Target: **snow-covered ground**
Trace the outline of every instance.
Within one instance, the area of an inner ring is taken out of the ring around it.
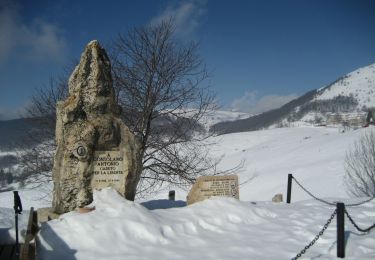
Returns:
[[[291,172],[298,180],[314,193],[322,197],[336,197],[347,198],[348,196],[344,181],[345,171],[344,167],[345,155],[352,144],[368,131],[375,131],[374,127],[364,128],[342,132],[342,128],[330,127],[296,127],[294,128],[280,128],[258,131],[230,134],[214,137],[211,141],[216,143],[212,148],[212,153],[217,157],[223,156],[222,161],[218,166],[218,170],[225,170],[234,167],[242,162],[244,166],[235,173],[239,175],[240,187],[240,199],[244,201],[270,201],[275,194],[282,193],[286,196],[287,176]],[[311,198],[294,184],[292,194],[292,201],[298,201],[305,200]],[[185,200],[188,192],[176,188],[176,199]],[[167,198],[167,189],[156,195],[156,198]]]
[[[59,219],[43,224],[39,237],[40,245],[39,251],[41,259],[52,260],[87,259],[165,259],[290,259],[296,256],[319,232],[334,211],[334,207],[325,206],[315,201],[308,201],[289,204],[281,204],[266,202],[251,203],[228,198],[214,198],[186,207],[150,210],[140,204],[126,201],[110,188],[95,193],[94,200],[95,210],[89,213],[81,214],[74,212],[63,215]],[[349,225],[347,227],[346,259],[375,259],[375,232],[362,236]],[[336,223],[335,219],[314,246],[304,255],[303,259],[336,259]],[[374,219],[375,201],[349,211],[363,227],[371,225]],[[161,202],[154,201],[155,206]]]
[[[224,198],[217,198],[184,207],[187,191],[176,188],[176,203],[159,200],[166,199],[168,190],[164,190],[145,200],[133,202],[125,201],[110,190],[104,190],[95,194],[95,211],[86,214],[68,213],[56,220],[44,224],[39,235],[41,259],[231,259],[290,259],[308,244],[321,229],[335,208],[313,200],[294,183],[292,193],[292,204],[272,203],[271,198],[277,193],[282,193],[286,197],[287,173],[292,173],[303,185],[316,195],[331,201],[354,201],[348,197],[344,183],[344,161],[346,152],[356,140],[367,131],[375,131],[373,127],[343,132],[338,128],[314,127],[298,127],[265,130],[212,137],[211,141],[217,143],[211,148],[215,157],[224,157],[218,167],[222,170],[232,168],[243,161],[243,167],[237,172],[240,180],[240,201]],[[348,259],[375,259],[375,231],[362,235],[356,231],[346,218],[347,241],[346,254]],[[336,223],[335,218],[324,234],[309,251],[301,259],[336,259]],[[348,210],[362,227],[367,227],[375,223],[375,201]],[[41,194],[38,190],[20,190],[20,195],[23,200],[24,208],[49,206],[51,202],[40,200]],[[13,192],[0,193],[0,207],[11,208],[13,201]],[[5,215],[9,215],[9,209],[0,209],[0,230],[7,230],[11,222],[5,220]]]

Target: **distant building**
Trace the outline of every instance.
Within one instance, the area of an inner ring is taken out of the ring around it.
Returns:
[[[366,112],[354,112],[352,113],[328,113],[327,115],[327,119],[326,121],[327,125],[342,125],[350,127],[360,127],[366,124]]]

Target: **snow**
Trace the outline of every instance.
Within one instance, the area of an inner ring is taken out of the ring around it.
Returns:
[[[358,107],[359,111],[363,106],[369,107],[375,107],[375,63],[370,65],[356,70],[346,75],[340,80],[335,83],[327,89],[319,89],[324,92],[318,94],[318,96],[314,99],[319,100],[324,100],[331,99],[339,95],[346,96],[352,95],[359,103]]]
[[[225,151],[222,166],[232,165],[242,159],[246,160],[244,169],[239,174],[241,182],[255,175],[254,179],[241,187],[240,195],[243,200],[269,200],[277,193],[284,193],[285,197],[287,173],[291,173],[299,180],[317,194],[324,197],[347,197],[343,182],[344,168],[343,164],[346,152],[352,143],[364,133],[366,129],[341,133],[335,128],[302,127],[300,128],[283,128],[223,136],[218,146],[217,155]],[[310,198],[305,193],[298,189],[293,189],[293,199],[297,201]]]
[[[243,162],[243,167],[237,171],[240,181],[240,201],[227,198],[215,198],[188,206],[185,205],[187,191],[174,187],[177,201],[173,202],[165,200],[168,196],[168,189],[142,200],[131,202],[125,200],[109,188],[95,193],[93,205],[97,208],[92,212],[84,214],[73,212],[62,215],[59,219],[43,224],[38,237],[40,259],[231,259],[289,259],[293,257],[309,243],[321,229],[335,208],[313,200],[294,183],[292,190],[292,204],[270,202],[275,193],[282,193],[286,197],[287,174],[291,173],[308,189],[317,196],[333,202],[338,201],[353,202],[346,192],[343,178],[345,154],[355,141],[368,131],[375,131],[374,127],[342,132],[340,128],[314,127],[279,128],[211,137],[210,142],[214,143],[211,149],[214,156],[223,158],[218,166],[219,170],[231,168]],[[362,235],[356,231],[346,218],[347,241],[346,254],[348,259],[375,259],[375,231]],[[324,234],[313,247],[307,251],[305,259],[336,259],[336,220],[334,219]],[[0,238],[9,242],[14,240],[14,233],[10,227],[14,220],[12,212],[13,200],[13,192],[2,192],[0,196]],[[362,228],[374,224],[375,200],[366,204],[347,209]],[[25,210],[32,206],[37,208],[50,206],[50,201],[40,199],[43,195],[40,189],[24,189],[19,191]]]
[[[211,140],[214,145],[211,152],[218,158],[222,157],[218,170],[233,168],[243,162],[243,167],[234,173],[239,176],[240,186],[240,199],[246,201],[270,201],[275,194],[282,193],[286,197],[287,174],[291,173],[303,184],[314,193],[322,197],[333,197],[348,198],[343,178],[345,173],[344,164],[346,154],[355,141],[368,131],[374,131],[374,127],[364,128],[342,132],[342,128],[330,127],[296,127],[294,128],[281,128],[223,135],[214,137]],[[309,199],[308,195],[296,186],[293,186],[292,201],[299,201]],[[177,200],[186,200],[187,191],[175,187]],[[163,190],[149,199],[158,199],[167,198],[168,190]]]
[[[16,238],[16,233],[14,227],[15,217],[14,210],[10,208],[6,208],[0,207],[0,245],[9,244],[11,244],[15,242]],[[19,241],[22,242],[24,241],[24,236],[26,232],[27,228],[27,224],[29,216],[29,211],[27,210],[22,212],[24,213],[18,215],[19,231]]]
[[[50,196],[52,188],[52,184],[45,184],[44,186],[33,189],[27,188],[29,187],[23,188],[18,187],[20,196],[22,201],[23,209],[30,209],[32,206],[36,209],[46,207],[51,207],[51,200]],[[4,192],[0,193],[0,207],[13,208],[13,204],[14,196],[12,191]],[[14,185],[17,186],[19,185]]]
[[[217,110],[215,111],[209,111],[201,121],[202,124],[206,126],[207,130],[208,129],[212,126],[218,123],[225,122],[233,121],[248,118],[254,115],[251,114],[242,112],[231,111]]]
[[[0,149],[0,157],[6,156],[9,155],[17,156],[17,153],[12,151],[1,151]]]
[[[59,219],[43,224],[38,238],[40,242],[39,255],[41,259],[67,260],[72,259],[191,259],[289,259],[293,257],[310,242],[321,229],[335,209],[314,201],[307,201],[290,204],[265,202],[251,203],[228,198],[214,198],[185,207],[150,210],[138,203],[126,201],[110,188],[94,193],[94,202],[95,210],[89,213],[81,214],[73,212],[62,215]],[[375,232],[361,236],[351,226],[347,225],[346,259],[375,259]],[[321,238],[305,255],[309,259],[336,259],[336,234],[335,219],[331,224]],[[369,226],[373,222],[375,202],[371,202],[363,206],[349,210],[362,226]]]

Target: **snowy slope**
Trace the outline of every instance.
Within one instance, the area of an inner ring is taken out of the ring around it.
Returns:
[[[375,63],[370,65],[356,70],[346,75],[340,79],[330,86],[319,90],[317,95],[313,100],[325,100],[332,99],[338,95],[347,96],[352,95],[358,102],[358,109],[360,109],[364,106],[369,107],[375,107]]]
[[[345,154],[355,141],[367,131],[375,131],[374,127],[353,130],[342,133],[339,128],[311,127],[298,127],[294,128],[283,128],[230,134],[212,137],[210,141],[215,144],[210,148],[214,158],[223,157],[217,170],[225,170],[234,167],[244,161],[243,166],[237,173],[240,179],[240,198],[244,201],[270,201],[276,193],[283,193],[285,198],[286,194],[287,174],[291,173],[302,183],[314,193],[322,197],[338,197],[347,198],[348,196],[343,180]],[[50,198],[40,199],[45,192],[27,189],[19,192],[24,201],[25,208],[50,206]],[[169,189],[176,189],[176,199],[185,201],[188,190],[172,187],[167,187],[156,194],[150,195],[147,199],[166,199]],[[12,192],[5,192],[0,194],[0,207],[9,207],[13,202]],[[299,201],[309,199],[309,196],[296,186],[293,186],[292,201]],[[41,187],[40,189],[47,190],[52,187]]]
[[[275,194],[283,193],[285,200],[288,173],[292,173],[296,178],[315,194],[322,197],[334,197],[349,198],[344,183],[344,162],[346,153],[356,140],[368,131],[375,131],[374,127],[348,131],[342,133],[340,128],[312,127],[297,127],[295,128],[281,128],[223,135],[211,138],[213,143],[212,152],[216,158],[223,157],[221,162],[218,166],[218,170],[226,170],[234,167],[243,161],[243,166],[237,173],[240,180],[240,199],[246,201],[270,201]],[[297,202],[311,198],[298,187],[293,185],[292,200]],[[187,191],[176,188],[176,198],[186,200]],[[167,198],[167,190],[162,190],[155,198]]]

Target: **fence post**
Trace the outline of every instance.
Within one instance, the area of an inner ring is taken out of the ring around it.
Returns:
[[[169,195],[168,196],[169,200],[174,201],[175,201],[175,190],[171,190],[170,192],[169,190]]]
[[[337,214],[337,257],[341,258],[345,258],[345,204],[343,203],[338,203],[336,204]]]
[[[287,201],[286,201],[289,205],[291,201],[291,196],[292,182],[292,178],[293,178],[292,174],[288,174],[288,179],[287,194]]]
[[[15,224],[16,240],[15,251],[16,259],[19,259],[20,253],[19,237],[18,226],[18,214],[22,213],[22,204],[18,191],[13,191],[14,195],[14,202],[15,220]]]

